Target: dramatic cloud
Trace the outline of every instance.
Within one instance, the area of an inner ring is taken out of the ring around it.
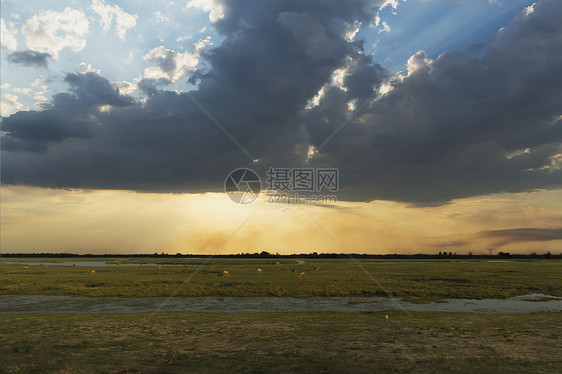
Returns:
[[[562,31],[557,15],[562,14],[562,3],[555,1],[543,1],[536,4],[533,12],[525,11],[490,40],[480,60],[459,52],[445,52],[433,61],[420,51],[408,61],[407,72],[395,74],[380,88],[381,95],[367,99],[344,128],[321,149],[320,144],[348,117],[349,93],[333,86],[304,117],[312,145],[320,147],[316,163],[340,166],[342,183],[355,186],[351,196],[364,199],[377,198],[428,204],[440,203],[455,198],[498,192],[513,192],[561,186],[562,174],[546,167],[560,151],[562,132],[561,108],[562,96],[562,79],[559,72],[562,67],[562,40],[559,36]]]
[[[112,24],[114,24],[114,29],[120,39],[125,40],[127,31],[135,26],[138,16],[135,14],[130,14],[121,9],[118,5],[106,5],[103,0],[93,0],[92,2],[91,9],[100,17],[99,21],[104,31],[108,31],[110,29]]]
[[[39,67],[48,68],[48,61],[51,56],[49,53],[43,53],[35,51],[27,50],[23,51],[14,52],[7,56],[7,60],[12,63],[19,64],[30,67]]]
[[[22,32],[26,40],[27,47],[31,50],[52,54],[53,58],[58,59],[59,52],[64,49],[68,48],[75,52],[81,51],[85,47],[86,43],[84,37],[88,32],[89,23],[83,11],[79,10],[75,10],[68,7],[61,12],[57,12],[50,10],[41,13],[30,18],[22,28]]]
[[[33,111],[19,112],[3,120],[3,130],[10,133],[10,137],[3,140],[3,147],[7,150],[23,150],[33,152],[44,152],[50,144],[63,142],[68,139],[88,139],[94,136],[94,129],[98,123],[91,120],[98,113],[103,111],[110,107],[124,107],[132,104],[132,100],[126,96],[122,96],[104,79],[93,72],[86,73],[68,74],[64,80],[71,86],[72,94],[63,93],[54,96],[52,108],[41,112]]]
[[[1,47],[10,50],[15,50],[17,47],[17,41],[16,36],[17,31],[7,27],[4,21],[4,19],[0,19],[0,41]]]
[[[554,0],[539,1],[531,11],[525,11],[478,50],[478,54],[449,51],[432,60],[420,51],[409,59],[407,71],[392,75],[363,52],[363,41],[353,40],[357,27],[375,23],[377,5],[396,6],[394,1],[253,1],[241,3],[224,1],[208,3],[214,27],[225,37],[218,47],[199,50],[197,57],[160,47],[150,51],[146,58],[156,63],[137,85],[147,96],[141,103],[123,95],[130,87],[126,82],[111,84],[96,73],[66,75],[72,92],[55,95],[51,108],[42,112],[19,112],[3,119],[3,183],[57,187],[75,187],[187,192],[220,191],[226,174],[235,167],[252,166],[262,174],[270,166],[324,166],[340,168],[340,199],[359,200],[386,199],[422,204],[440,204],[454,198],[500,192],[513,192],[561,186],[562,100],[562,26],[557,18],[562,12],[562,3]],[[153,80],[174,81],[186,76],[199,88],[187,94],[160,90]],[[219,127],[225,127],[250,154],[239,149]],[[200,58],[208,62],[209,71],[194,70]],[[204,7],[201,2],[189,2],[190,6]]]

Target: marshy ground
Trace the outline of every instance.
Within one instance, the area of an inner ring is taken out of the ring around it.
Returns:
[[[479,372],[545,373],[562,372],[562,313],[490,314],[442,312],[407,312],[390,310],[381,312],[319,312],[215,313],[178,312],[133,313],[37,314],[0,314],[0,373],[126,373],[303,372],[446,372],[450,373]],[[145,297],[164,296],[290,296],[295,297],[328,296],[386,296],[380,285],[392,296],[418,302],[456,298],[504,298],[532,293],[562,296],[562,263],[558,261],[492,262],[397,262],[389,263],[361,261],[361,267],[348,260],[312,262],[215,259],[199,268],[202,261],[165,261],[166,265],[147,265],[154,259],[146,259],[144,265],[122,266],[140,259],[127,261],[107,259],[111,266],[95,267],[96,273],[90,276],[90,267],[30,265],[0,263],[0,295],[43,295]],[[218,277],[225,270],[229,270],[230,276]],[[293,271],[307,273],[299,279]],[[256,274],[258,266],[263,273]]]
[[[7,265],[5,259],[0,264],[0,294],[21,295],[35,294],[77,296],[166,297],[172,294],[176,296],[232,296],[236,297],[275,296],[297,297],[332,296],[391,296],[419,302],[452,298],[472,299],[503,298],[536,293],[562,297],[562,262],[557,260],[489,262],[474,261],[452,262],[383,262],[361,261],[359,266],[351,260],[314,261],[294,260],[285,260],[276,265],[276,260],[244,260],[214,259],[209,262],[202,260],[161,261],[162,267],[147,264],[155,259],[118,260],[107,259],[108,266],[101,267],[34,265],[26,267],[22,264]],[[229,271],[230,276],[218,277],[225,270]],[[121,266],[134,261],[139,263],[134,266]],[[41,259],[32,259],[36,263],[41,263]],[[90,271],[95,268],[96,273],[91,276]],[[302,277],[296,277],[301,272],[306,274]],[[255,273],[258,268],[262,269],[262,273]],[[53,258],[42,262],[53,262]]]

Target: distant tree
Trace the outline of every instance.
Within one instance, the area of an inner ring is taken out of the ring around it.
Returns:
[[[549,251],[545,254],[545,258],[547,259],[550,259],[552,256],[550,251]]]

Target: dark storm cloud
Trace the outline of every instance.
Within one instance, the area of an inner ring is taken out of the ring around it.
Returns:
[[[480,237],[492,239],[497,241],[496,245],[502,245],[511,244],[519,242],[530,242],[562,240],[562,228],[515,228],[511,229],[485,231],[479,234]]]
[[[53,97],[51,108],[43,111],[20,111],[2,120],[2,130],[10,134],[3,139],[3,149],[10,152],[25,151],[45,152],[53,143],[60,143],[68,139],[92,139],[95,135],[96,121],[92,120],[98,111],[100,106],[109,105],[120,107],[131,105],[133,100],[124,96],[120,96],[107,80],[93,73],[84,74],[67,74],[65,80],[70,86],[71,94],[65,93],[58,94]]]
[[[45,53],[29,50],[21,51],[14,52],[7,56],[8,62],[18,64],[29,67],[40,67],[47,68],[49,59],[51,58],[51,54]]]
[[[392,76],[362,51],[363,42],[348,41],[346,35],[356,22],[371,22],[373,1],[265,1],[225,2],[224,17],[214,25],[225,37],[220,46],[202,53],[211,70],[193,73],[191,80],[200,82],[198,89],[187,94],[162,90],[161,82],[142,80],[138,87],[148,96],[142,104],[119,94],[106,79],[92,73],[67,75],[70,93],[55,95],[51,108],[42,112],[19,112],[3,120],[3,183],[59,187],[77,187],[188,192],[219,191],[228,172],[236,167],[253,166],[263,177],[268,166],[327,166],[340,168],[340,199],[359,200],[386,199],[422,204],[439,204],[454,198],[506,191],[513,192],[561,186],[560,165],[555,155],[561,153],[562,127],[560,104],[562,100],[562,28],[556,16],[562,14],[562,2],[549,0],[536,3],[533,14],[521,15],[485,44],[473,47],[467,54],[451,51],[430,62],[421,51],[410,59],[407,73]],[[194,103],[201,103],[259,162],[256,166]],[[307,162],[309,145],[320,147],[318,155]],[[321,147],[342,122],[348,124]],[[306,108],[323,87],[316,106]],[[335,69],[344,73],[330,85]],[[385,95],[378,95],[380,88],[393,87]],[[350,102],[358,109],[350,113]]]
[[[562,186],[562,177],[554,157],[561,152],[562,132],[562,77],[559,73],[562,68],[562,26],[555,15],[562,15],[562,2],[543,1],[536,4],[532,13],[521,15],[489,41],[480,59],[455,51],[444,53],[432,62],[421,52],[409,59],[408,72],[391,78],[392,90],[385,95],[371,99],[358,110],[353,120],[323,148],[317,163],[340,166],[342,183],[354,186],[343,193],[358,199],[389,199],[429,205],[442,203],[454,198],[498,192],[514,192]],[[333,86],[319,105],[304,116],[311,142],[316,145],[322,144],[329,133],[338,127],[345,117],[346,92]]]
[[[103,77],[90,74],[69,74],[65,79],[70,85],[70,93],[55,96],[51,109],[43,112],[21,112],[4,119],[3,183],[61,187],[115,188],[151,191],[220,191],[225,177],[233,168],[253,163],[186,95],[162,90],[159,81],[142,80],[138,86],[148,95],[145,103],[134,103],[128,98],[119,95]],[[344,63],[347,57],[362,54],[360,48],[345,39],[345,35],[355,21],[369,22],[373,16],[371,8],[377,1],[341,1],[309,2],[293,1],[253,1],[225,3],[224,18],[215,26],[226,35],[220,46],[206,53],[205,57],[212,68],[206,73],[198,72],[199,89],[190,93],[193,99],[200,103],[238,139],[261,164],[298,165],[307,146],[307,136],[296,120],[307,102],[329,79],[333,71]],[[111,111],[103,110],[103,106],[111,106]],[[47,121],[49,114],[56,118]]]

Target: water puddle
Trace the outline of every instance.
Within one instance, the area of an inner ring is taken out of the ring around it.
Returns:
[[[397,304],[390,299],[378,297],[322,297],[314,298],[260,297],[192,297],[156,298],[82,297],[39,295],[0,295],[0,314],[41,313],[105,313],[116,312],[125,313],[171,311],[187,311],[233,313],[300,311],[329,311],[360,312],[397,310]],[[456,299],[418,304],[398,300],[399,305],[404,309],[410,311],[472,312],[481,313],[507,313],[562,312],[562,298],[539,294],[534,294],[506,299],[490,299],[478,300]]]

